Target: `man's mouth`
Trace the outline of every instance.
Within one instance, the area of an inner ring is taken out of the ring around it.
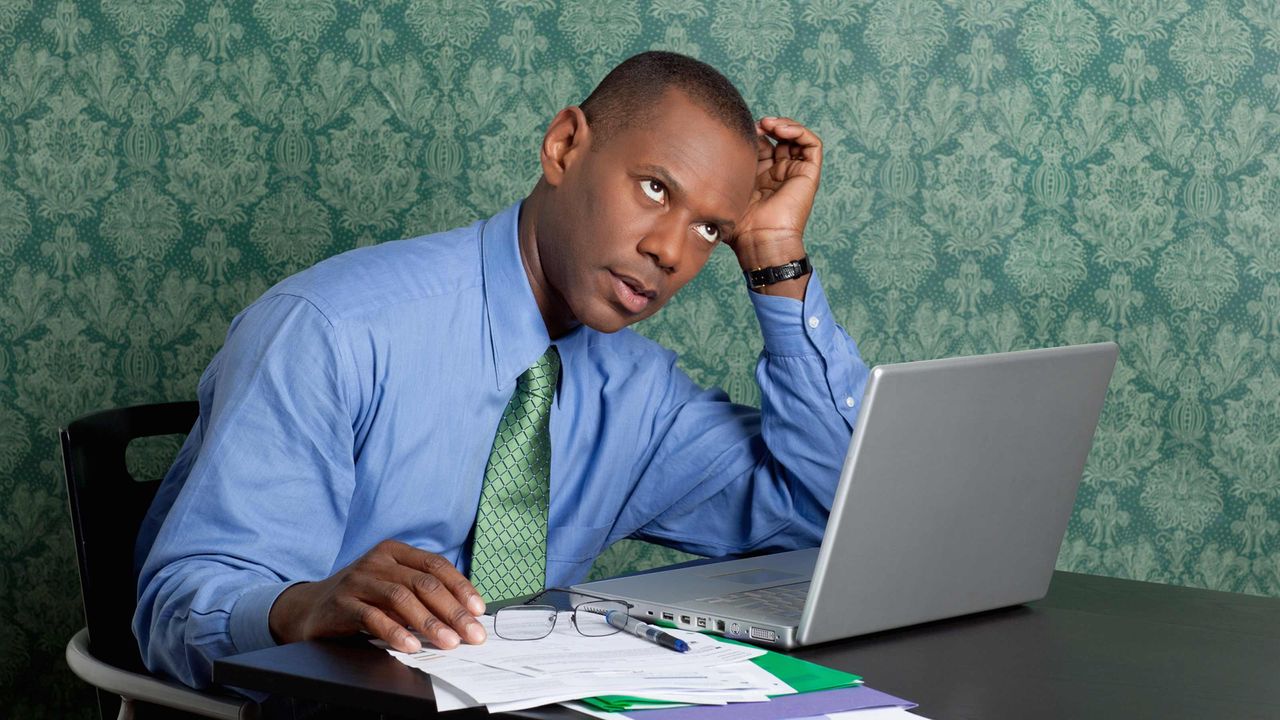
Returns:
[[[630,276],[618,274],[610,271],[616,295],[621,303],[632,313],[638,313],[644,310],[657,296],[656,290],[646,287],[638,280]]]

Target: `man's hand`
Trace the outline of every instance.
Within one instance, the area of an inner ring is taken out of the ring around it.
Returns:
[[[731,245],[743,270],[780,265],[804,256],[803,234],[819,184],[822,160],[822,142],[812,131],[790,118],[764,117],[757,124],[757,173],[754,190],[746,212],[738,223],[738,233]],[[788,296],[803,299],[807,276],[760,288],[758,292]]]
[[[452,649],[464,638],[471,644],[481,644],[487,635],[474,617],[484,614],[484,602],[470,582],[441,556],[392,540],[383,541],[353,563],[325,580],[293,585],[280,594],[269,613],[269,628],[279,643],[368,632],[402,652],[418,652],[422,644],[406,628],[416,629],[442,649]]]

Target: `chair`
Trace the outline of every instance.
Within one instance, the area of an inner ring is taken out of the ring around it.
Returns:
[[[142,521],[160,484],[160,479],[134,480],[126,466],[126,447],[135,438],[188,433],[198,415],[198,403],[191,401],[128,407],[93,413],[75,420],[59,432],[87,626],[76,633],[67,644],[66,660],[73,673],[96,688],[102,718],[203,717],[250,719],[260,717],[260,706],[244,698],[217,691],[196,691],[184,685],[152,675],[145,669],[130,625],[136,605],[137,574],[133,566],[134,545]]]

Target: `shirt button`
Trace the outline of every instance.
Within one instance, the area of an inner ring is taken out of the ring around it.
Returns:
[[[855,403],[855,399],[851,396],[847,396],[845,399],[845,403],[846,407],[850,408],[854,407]]]
[[[819,326],[820,322],[819,318],[815,316],[811,316],[808,320],[808,324],[810,328],[816,328]]]

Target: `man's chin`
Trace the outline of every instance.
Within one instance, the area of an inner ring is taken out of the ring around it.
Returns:
[[[599,318],[593,318],[582,321],[584,325],[597,332],[608,334],[615,333],[627,327],[632,323],[628,322],[617,316],[603,319]]]
[[[649,309],[642,313],[630,313],[612,303],[605,301],[596,307],[592,308],[593,312],[580,314],[578,316],[582,323],[593,330],[607,334],[615,333],[652,315],[656,307]]]

